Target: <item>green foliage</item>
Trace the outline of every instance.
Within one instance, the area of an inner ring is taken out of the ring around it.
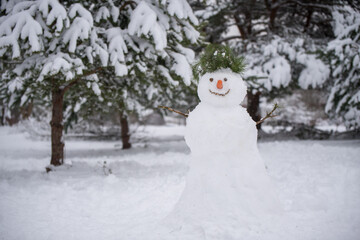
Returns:
[[[198,62],[193,66],[193,70],[194,76],[197,79],[202,75],[209,72],[214,72],[220,69],[230,69],[234,72],[240,74],[244,72],[245,68],[245,64],[244,57],[241,56],[239,57],[235,55],[229,46],[219,45],[215,44],[211,44],[206,47],[204,52],[201,56]]]
[[[25,31],[37,35],[32,37],[16,35],[14,41],[16,48],[0,40],[0,103],[6,107],[7,115],[30,101],[36,107],[39,103],[43,106],[52,106],[51,95],[53,89],[64,89],[64,121],[65,131],[74,122],[105,112],[105,114],[122,112],[142,114],[144,109],[155,108],[160,104],[167,105],[175,103],[187,106],[189,100],[196,98],[196,92],[191,84],[191,74],[181,72],[184,66],[189,69],[194,56],[192,50],[201,40],[195,26],[197,21],[190,8],[182,10],[187,14],[173,14],[168,11],[167,5],[156,0],[130,1],[46,1],[44,6],[40,4],[41,0],[29,2],[22,12],[15,9],[23,9],[21,1],[12,0],[0,11],[0,15],[4,12],[4,21],[0,21],[0,28],[7,29],[9,24],[5,21],[14,21],[14,27],[24,14],[31,20],[31,30]],[[159,15],[153,23],[159,25],[162,33],[144,28],[142,21],[146,21],[146,17],[134,14],[136,8],[147,10],[146,15],[152,14]],[[39,10],[33,9],[48,5],[49,10],[46,14]],[[0,38],[7,38],[15,29],[10,30]],[[74,30],[85,33],[81,37],[73,34]],[[134,31],[129,31],[131,18],[135,24],[131,27]],[[54,18],[52,11],[62,12]],[[21,57],[14,62],[13,55]],[[76,18],[69,12],[76,12]],[[19,48],[15,55],[12,50]],[[82,24],[76,24],[80,18]],[[161,35],[161,41],[155,37]],[[20,32],[25,25],[21,24]],[[52,6],[55,2],[57,7]]]

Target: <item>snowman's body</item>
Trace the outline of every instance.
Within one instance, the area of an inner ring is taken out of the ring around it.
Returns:
[[[240,104],[246,94],[246,87],[240,76],[228,70],[222,70],[217,72],[205,74],[199,81],[198,92],[201,102],[189,115],[186,128],[185,139],[191,151],[192,156],[185,189],[170,218],[179,220],[184,223],[197,225],[205,228],[205,232],[214,230],[221,231],[228,228],[237,229],[247,223],[255,222],[269,213],[273,213],[279,211],[279,202],[267,176],[264,164],[259,154],[257,146],[257,132],[256,125],[247,112]]]
[[[190,147],[192,155],[196,155],[200,154],[205,155],[216,153],[237,152],[242,149],[248,152],[252,152],[252,150],[257,150],[256,144],[257,134],[255,123],[250,117],[245,108],[240,106],[222,107],[213,106],[209,104],[201,102],[189,115],[187,122],[185,138],[187,145]]]

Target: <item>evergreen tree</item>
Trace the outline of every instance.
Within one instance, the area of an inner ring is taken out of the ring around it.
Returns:
[[[81,106],[86,106],[87,101],[96,97],[99,101],[103,101],[102,91],[115,82],[103,76],[107,74],[116,75],[120,84],[112,86],[119,89],[120,102],[127,106],[131,103],[139,100],[125,97],[130,88],[139,93],[144,89],[152,89],[152,93],[161,95],[165,91],[172,92],[169,86],[182,84],[190,85],[192,76],[190,62],[193,57],[193,51],[183,45],[196,42],[199,36],[193,25],[198,22],[186,0],[177,1],[173,0],[159,2],[154,0],[140,1],[84,1],[80,3],[65,2],[61,3],[56,0],[42,0],[23,2],[12,0],[3,0],[1,6],[0,31],[1,83],[0,88],[0,97],[4,104],[13,108],[31,102],[51,105],[52,111],[51,129],[52,149],[51,165],[62,165],[64,156],[63,127],[64,117],[74,119]],[[141,73],[147,77],[136,78]],[[162,75],[160,79],[153,77]]]
[[[333,83],[326,106],[326,112],[332,116],[337,117],[341,117],[349,128],[360,128],[360,41],[360,12],[357,10],[349,6],[335,8],[333,12],[334,26],[334,33],[336,38],[328,43],[326,57],[332,70],[332,77]]]

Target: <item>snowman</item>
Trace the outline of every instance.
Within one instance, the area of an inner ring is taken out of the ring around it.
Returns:
[[[236,233],[243,227],[258,223],[262,219],[282,211],[276,194],[271,184],[257,147],[257,133],[256,124],[251,118],[245,108],[240,105],[247,93],[247,87],[240,74],[244,69],[243,59],[234,56],[228,47],[210,45],[206,50],[199,63],[196,67],[200,70],[200,77],[198,87],[198,94],[200,102],[194,110],[190,112],[186,122],[185,141],[191,151],[190,169],[186,179],[186,186],[179,200],[171,214],[167,218],[167,222],[172,222],[174,228],[183,229],[187,226],[196,227],[206,239],[236,239]]]

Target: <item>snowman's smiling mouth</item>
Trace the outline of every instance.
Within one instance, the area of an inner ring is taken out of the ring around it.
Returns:
[[[210,93],[218,96],[226,96],[230,91],[230,89],[227,89],[229,90],[225,93],[224,94],[220,93],[214,92],[209,89]]]

